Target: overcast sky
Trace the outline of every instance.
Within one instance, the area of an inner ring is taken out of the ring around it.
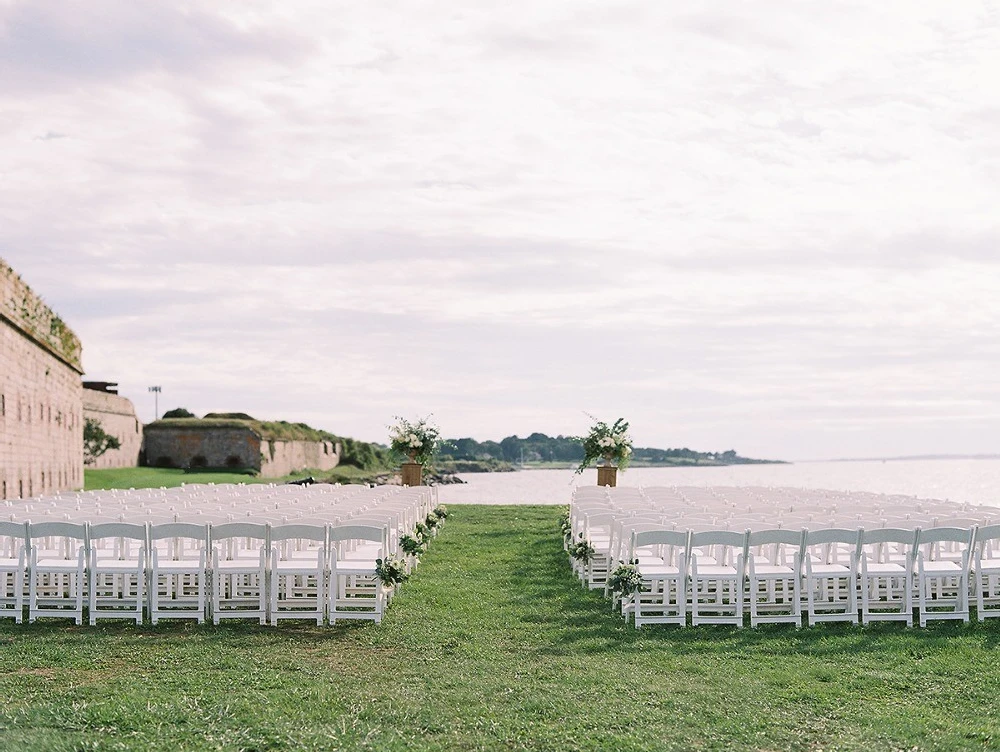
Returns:
[[[596,417],[630,419],[636,443],[790,459],[1000,451],[1000,14],[996,2],[597,2],[536,0],[516,6],[493,2],[68,2],[0,0],[0,253],[82,338],[87,378],[118,381],[145,421],[154,417],[149,385],[163,385],[160,405],[301,421],[357,438],[384,441],[391,417],[433,415],[447,436],[492,439],[533,432],[580,434]]]

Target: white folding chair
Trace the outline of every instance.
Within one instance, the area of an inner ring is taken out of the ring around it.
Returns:
[[[745,560],[749,531],[739,533],[731,531],[710,530],[691,533],[689,546],[691,551],[690,597],[692,624],[730,624],[742,628],[744,620],[744,594]]]
[[[858,622],[858,560],[861,544],[861,529],[826,528],[806,531],[805,541],[803,585],[806,595],[808,625],[812,626],[819,622],[836,621]]]
[[[632,530],[629,550],[629,561],[638,561],[638,568],[643,580],[643,590],[630,598],[636,629],[646,624],[677,624],[682,627],[686,625],[687,552],[690,535],[687,531],[661,530]]]
[[[1000,617],[1000,524],[979,527],[976,537],[976,551],[973,578],[977,609],[977,620],[981,621],[993,617]]]
[[[761,623],[792,623],[798,627],[802,625],[801,563],[804,550],[805,530],[771,529],[751,532],[748,539],[747,573],[750,620],[752,628]]]
[[[317,625],[323,625],[326,614],[327,604],[326,593],[327,563],[327,527],[300,523],[272,526],[270,533],[271,551],[269,570],[270,618],[272,626],[277,626],[279,619],[315,619]]]
[[[13,618],[16,624],[22,623],[24,599],[24,580],[27,562],[26,549],[28,538],[28,531],[26,523],[0,521],[0,618]]]
[[[267,623],[266,565],[269,546],[269,525],[243,522],[230,522],[210,526],[209,533],[212,548],[211,585],[212,595],[212,616],[214,624],[218,625],[221,619],[239,619],[256,618],[262,626]]]
[[[860,565],[862,625],[875,621],[904,621],[909,627],[913,624],[912,603],[913,568],[917,531],[894,528],[865,529],[862,533]]]
[[[150,526],[148,535],[150,544],[149,593],[149,611],[151,623],[157,624],[160,619],[195,619],[199,624],[204,623],[206,616],[206,593],[208,577],[208,562],[209,540],[208,526],[182,522],[168,522]]]
[[[377,526],[348,524],[331,526],[329,530],[330,579],[329,584],[329,620],[332,625],[339,619],[368,619],[380,623],[387,598],[386,588],[376,574],[376,560],[382,558],[388,549],[388,530]]]
[[[73,618],[77,625],[82,624],[85,598],[85,573],[88,529],[86,524],[57,521],[28,524],[28,535],[30,548],[29,579],[29,624],[39,618]]]
[[[928,620],[959,619],[969,623],[969,579],[974,538],[977,527],[967,528],[937,527],[918,531],[916,547],[916,565],[915,570],[918,599],[917,606],[920,626],[925,627]],[[947,556],[938,555],[943,548]],[[957,544],[953,546],[945,546],[941,544]],[[960,558],[956,562],[956,553]]]
[[[143,617],[146,571],[147,529],[145,525],[119,522],[91,524],[89,534],[90,549],[88,569],[88,609],[90,625],[95,625],[98,619],[117,618],[133,618],[136,624],[142,624]]]

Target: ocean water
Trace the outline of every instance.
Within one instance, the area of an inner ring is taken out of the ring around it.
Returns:
[[[865,491],[1000,506],[1000,459],[943,459],[931,460],[823,462],[806,462],[783,465],[751,465],[720,467],[634,468],[618,475],[618,486],[775,486],[842,491]],[[441,486],[439,490],[441,503],[526,504],[568,504],[574,485],[596,485],[596,470],[591,469],[579,475],[568,469],[563,470],[545,469],[505,473],[463,474],[464,485]]]

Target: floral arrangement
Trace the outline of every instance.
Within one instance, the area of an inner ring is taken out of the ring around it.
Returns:
[[[628,433],[629,423],[620,417],[610,426],[603,421],[596,421],[587,436],[580,438],[584,448],[584,458],[576,472],[581,473],[599,460],[623,470],[627,468],[632,454],[632,441]]]
[[[383,559],[376,559],[376,576],[387,588],[403,582],[407,579],[406,567],[403,561],[393,556],[388,556]]]
[[[407,555],[416,556],[425,550],[426,546],[425,541],[416,535],[411,535],[407,534],[400,537],[399,542],[400,547]]]
[[[643,588],[643,579],[638,567],[638,561],[634,560],[628,563],[622,562],[607,576],[607,585],[610,590],[625,597],[641,592]]]
[[[433,513],[442,521],[448,517],[448,511],[446,506],[442,504],[435,507]]]
[[[393,452],[406,458],[411,462],[424,464],[431,460],[441,444],[440,431],[438,427],[429,422],[429,418],[423,418],[413,422],[396,416],[397,423],[389,427],[390,448]]]
[[[425,519],[425,524],[428,528],[432,530],[438,527],[440,523],[440,517],[433,511],[428,513]]]
[[[568,507],[560,514],[559,523],[563,535],[564,541],[568,543],[572,534],[572,526],[570,512]]]
[[[430,530],[424,522],[417,522],[415,526],[415,534],[420,541],[425,543],[430,537]]]
[[[580,540],[576,543],[570,546],[569,552],[572,557],[583,564],[587,564],[593,559],[596,554],[596,550],[588,541],[583,539],[583,533],[580,533]]]

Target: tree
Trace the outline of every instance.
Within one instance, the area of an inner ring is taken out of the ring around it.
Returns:
[[[83,432],[84,448],[84,461],[86,465],[94,465],[97,459],[110,449],[119,449],[122,445],[117,437],[107,434],[98,420],[91,418],[86,418]]]
[[[177,407],[164,413],[162,417],[165,419],[174,418],[196,418],[197,416],[186,409],[181,407]]]

